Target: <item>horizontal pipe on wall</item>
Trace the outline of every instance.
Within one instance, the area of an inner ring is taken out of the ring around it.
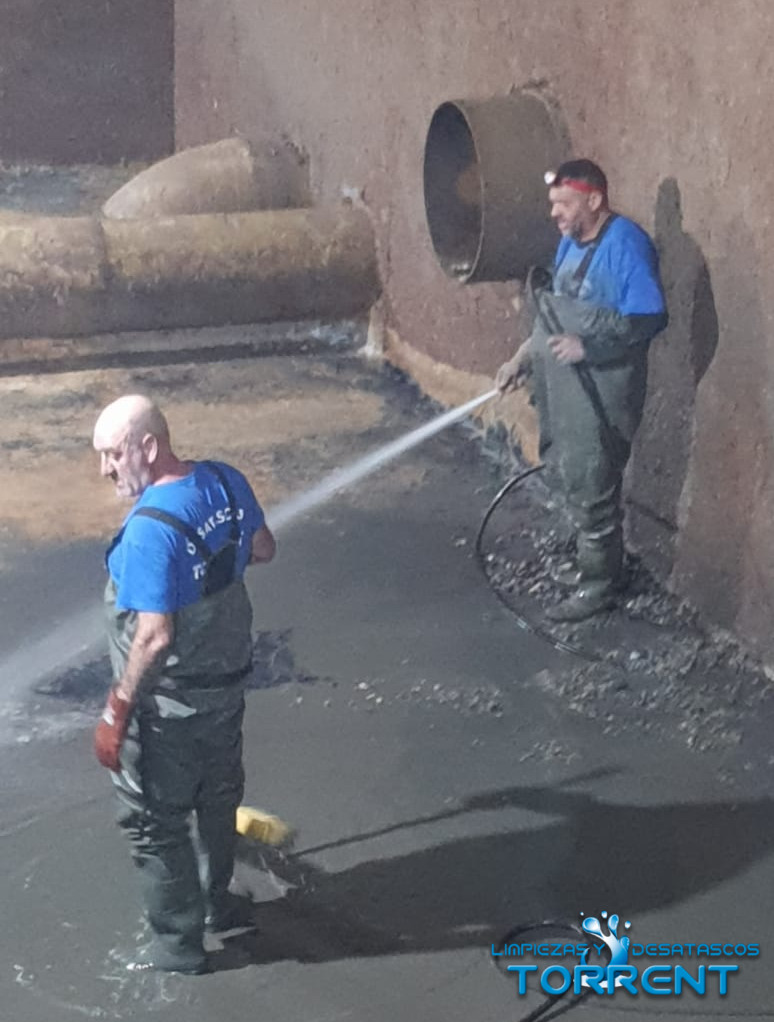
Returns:
[[[125,220],[78,218],[25,218],[16,223],[0,222],[0,337],[76,336],[94,333],[349,316],[368,310],[380,291],[372,226],[366,211],[345,206],[333,209],[305,209],[225,214],[208,214]]]

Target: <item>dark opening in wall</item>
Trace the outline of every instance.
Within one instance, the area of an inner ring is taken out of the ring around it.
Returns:
[[[471,131],[462,111],[456,104],[450,102],[442,105],[434,114],[427,137],[424,167],[424,187],[427,220],[434,248],[443,269],[452,275],[464,278],[468,276],[480,247],[482,228],[482,183],[479,161]]]
[[[443,270],[464,283],[523,278],[531,265],[549,263],[558,237],[550,220],[544,174],[567,156],[567,147],[553,111],[538,95],[525,92],[477,101],[450,101],[439,106],[432,117],[425,146],[424,185],[426,216],[433,246]]]

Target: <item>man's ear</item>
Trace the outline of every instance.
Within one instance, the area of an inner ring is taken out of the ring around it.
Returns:
[[[157,438],[152,434],[148,433],[143,438],[141,444],[145,458],[148,464],[153,464],[158,457],[159,447]]]
[[[590,209],[595,213],[599,211],[603,204],[604,198],[602,193],[596,190],[588,194],[588,201]]]

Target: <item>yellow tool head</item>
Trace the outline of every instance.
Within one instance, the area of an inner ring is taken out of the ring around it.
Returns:
[[[289,844],[292,839],[293,831],[289,824],[274,815],[254,807],[240,806],[236,812],[236,829],[239,834],[247,838],[275,847]]]

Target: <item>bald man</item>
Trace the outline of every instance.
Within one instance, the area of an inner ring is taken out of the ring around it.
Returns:
[[[129,836],[142,879],[144,902],[153,940],[128,967],[198,974],[208,969],[203,940],[205,927],[221,931],[244,921],[243,906],[229,892],[235,849],[235,813],[243,795],[242,730],[245,679],[251,663],[252,610],[243,577],[247,565],[271,561],[276,544],[246,477],[225,463],[181,461],[172,450],[167,422],[158,407],[145,396],[128,394],[109,405],[98,417],[93,438],[103,476],[112,480],[119,496],[136,500],[107,553],[108,582],[106,592],[108,633],[114,681],[94,737],[99,762],[109,770],[120,801],[119,824]],[[191,839],[190,821],[195,814],[200,858]]]

